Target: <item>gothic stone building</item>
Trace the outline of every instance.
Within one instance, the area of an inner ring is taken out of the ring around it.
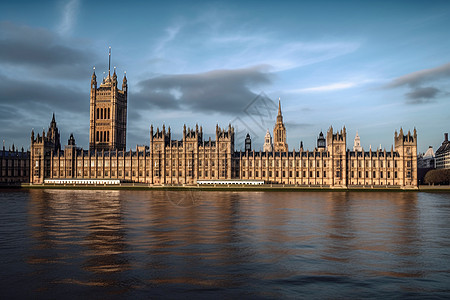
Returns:
[[[289,150],[286,141],[286,131],[279,102],[278,113],[273,132],[274,136],[273,145],[265,145],[264,151],[251,150],[251,137],[247,136],[245,151],[235,151],[234,129],[230,124],[226,129],[216,126],[215,139],[204,140],[202,127],[188,128],[184,126],[182,140],[172,140],[171,128],[163,125],[161,129],[150,127],[150,146],[126,151],[126,128],[127,82],[124,76],[122,90],[117,89],[117,75],[107,77],[97,89],[95,70],[91,82],[90,121],[90,140],[89,151],[76,147],[75,139],[71,136],[64,150],[61,149],[58,129],[53,117],[47,134],[43,133],[35,137],[33,131],[31,137],[30,180],[32,184],[42,184],[47,179],[62,179],[85,180],[114,179],[123,182],[145,183],[150,185],[179,184],[195,184],[201,180],[259,180],[267,183],[312,186],[346,187],[351,186],[386,186],[417,187],[417,132],[404,134],[402,128],[394,137],[394,147],[389,150],[366,151],[359,149],[351,152],[347,147],[347,133],[345,127],[336,133],[331,126],[325,136],[321,133],[318,140],[318,147],[310,151],[302,148]],[[266,143],[272,143],[269,131],[266,135]]]
[[[13,144],[12,149],[6,150],[4,146],[0,153],[0,184],[5,185],[25,183],[29,181],[30,176],[29,175],[30,166],[29,165],[29,151],[24,151],[23,147],[20,152]]]

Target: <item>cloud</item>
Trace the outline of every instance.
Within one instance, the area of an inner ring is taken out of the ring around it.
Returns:
[[[206,17],[193,18],[187,21],[182,22],[178,20],[165,30],[164,34],[158,41],[154,47],[153,55],[157,57],[165,57],[177,61],[178,68],[184,70],[194,61],[193,69],[200,70],[225,68],[229,69],[244,68],[256,65],[265,64],[272,66],[273,71],[283,71],[317,63],[332,59],[355,52],[360,48],[362,42],[351,40],[304,40],[300,39],[294,40],[286,40],[281,33],[255,28],[251,29],[248,25],[235,22],[235,16],[214,10],[211,14]],[[173,68],[170,64],[162,67]],[[176,39],[176,43],[170,42]],[[201,49],[200,53],[197,49]]]
[[[70,34],[73,29],[76,19],[76,15],[78,11],[79,4],[79,0],[71,0],[66,3],[66,4],[63,9],[63,12],[61,21],[58,27],[58,30],[59,34],[64,35]]]
[[[355,82],[337,82],[339,83],[335,83],[327,85],[313,87],[300,89],[289,90],[286,92],[291,93],[297,93],[318,92],[323,92],[339,90],[351,88],[357,85]]]
[[[299,130],[311,127],[314,124],[305,123],[287,122],[285,122],[285,126],[286,126],[288,130],[296,131]]]
[[[48,111],[48,109],[54,110],[58,109],[74,111],[74,112],[87,110],[89,98],[88,92],[78,90],[69,88],[63,85],[50,85],[35,81],[25,81],[12,79],[2,75],[0,75],[0,90],[2,91],[0,94],[0,103],[17,106],[31,110],[39,109],[40,110],[44,109]],[[83,99],[85,99],[85,106],[79,104],[83,103]],[[0,117],[1,118],[8,117],[5,115]]]
[[[388,89],[393,88],[403,87],[405,86],[411,90],[404,94],[407,100],[406,102],[410,104],[416,104],[429,103],[433,99],[440,95],[449,95],[441,89],[437,87],[440,83],[440,81],[444,80],[450,77],[450,63],[447,63],[434,68],[426,69],[410,73],[399,77],[393,80],[383,87]],[[431,83],[436,86],[421,87],[426,83]]]
[[[66,42],[58,37],[55,33],[42,28],[33,28],[8,22],[0,22],[0,64],[12,66],[16,68],[24,67],[28,74],[31,72],[38,74],[55,78],[79,78],[86,77],[86,70],[90,71],[93,64],[97,57],[93,52],[79,48],[72,43]]]
[[[169,27],[165,29],[166,34],[157,44],[154,49],[154,52],[157,57],[161,56],[166,45],[175,39],[182,27],[182,25],[181,24],[177,24]]]
[[[421,88],[419,87],[414,89],[410,92],[405,94],[405,96],[410,100],[407,100],[411,103],[415,103],[416,104],[426,102],[432,99],[436,98],[437,95],[441,93],[442,92],[438,89],[434,87],[427,87]]]
[[[411,87],[415,87],[428,82],[450,77],[450,63],[448,63],[437,67],[418,71],[404,75],[395,79],[386,86],[386,88],[393,88],[407,85]]]
[[[140,91],[133,96],[133,101],[138,106],[142,108],[149,107],[158,107],[164,109],[170,109],[209,112],[216,112],[232,114],[243,114],[247,104],[258,95],[251,90],[271,83],[273,74],[266,72],[268,66],[255,66],[247,68],[227,70],[215,70],[196,74],[164,75],[152,78],[139,82],[137,85]]]

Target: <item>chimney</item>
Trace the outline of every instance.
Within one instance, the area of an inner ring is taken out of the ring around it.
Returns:
[[[448,133],[444,133],[444,142],[448,142]]]

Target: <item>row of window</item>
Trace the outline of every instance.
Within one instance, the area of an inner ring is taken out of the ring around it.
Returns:
[[[96,134],[96,142],[109,142],[110,140],[110,132],[108,131],[97,131]]]
[[[110,119],[110,108],[97,108],[96,113],[96,119]]]

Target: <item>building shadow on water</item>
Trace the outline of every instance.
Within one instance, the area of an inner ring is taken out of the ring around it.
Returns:
[[[94,295],[107,285],[110,294],[120,294],[130,289],[134,283],[124,277],[123,273],[131,268],[126,254],[127,249],[122,208],[123,204],[119,197],[120,191],[33,190],[29,192],[31,197],[29,208],[31,235],[34,239],[33,251],[28,258],[28,262],[33,268],[32,276],[43,276],[40,286],[36,287],[36,291],[41,292],[46,295],[61,296],[71,291],[74,295],[88,291]]]

